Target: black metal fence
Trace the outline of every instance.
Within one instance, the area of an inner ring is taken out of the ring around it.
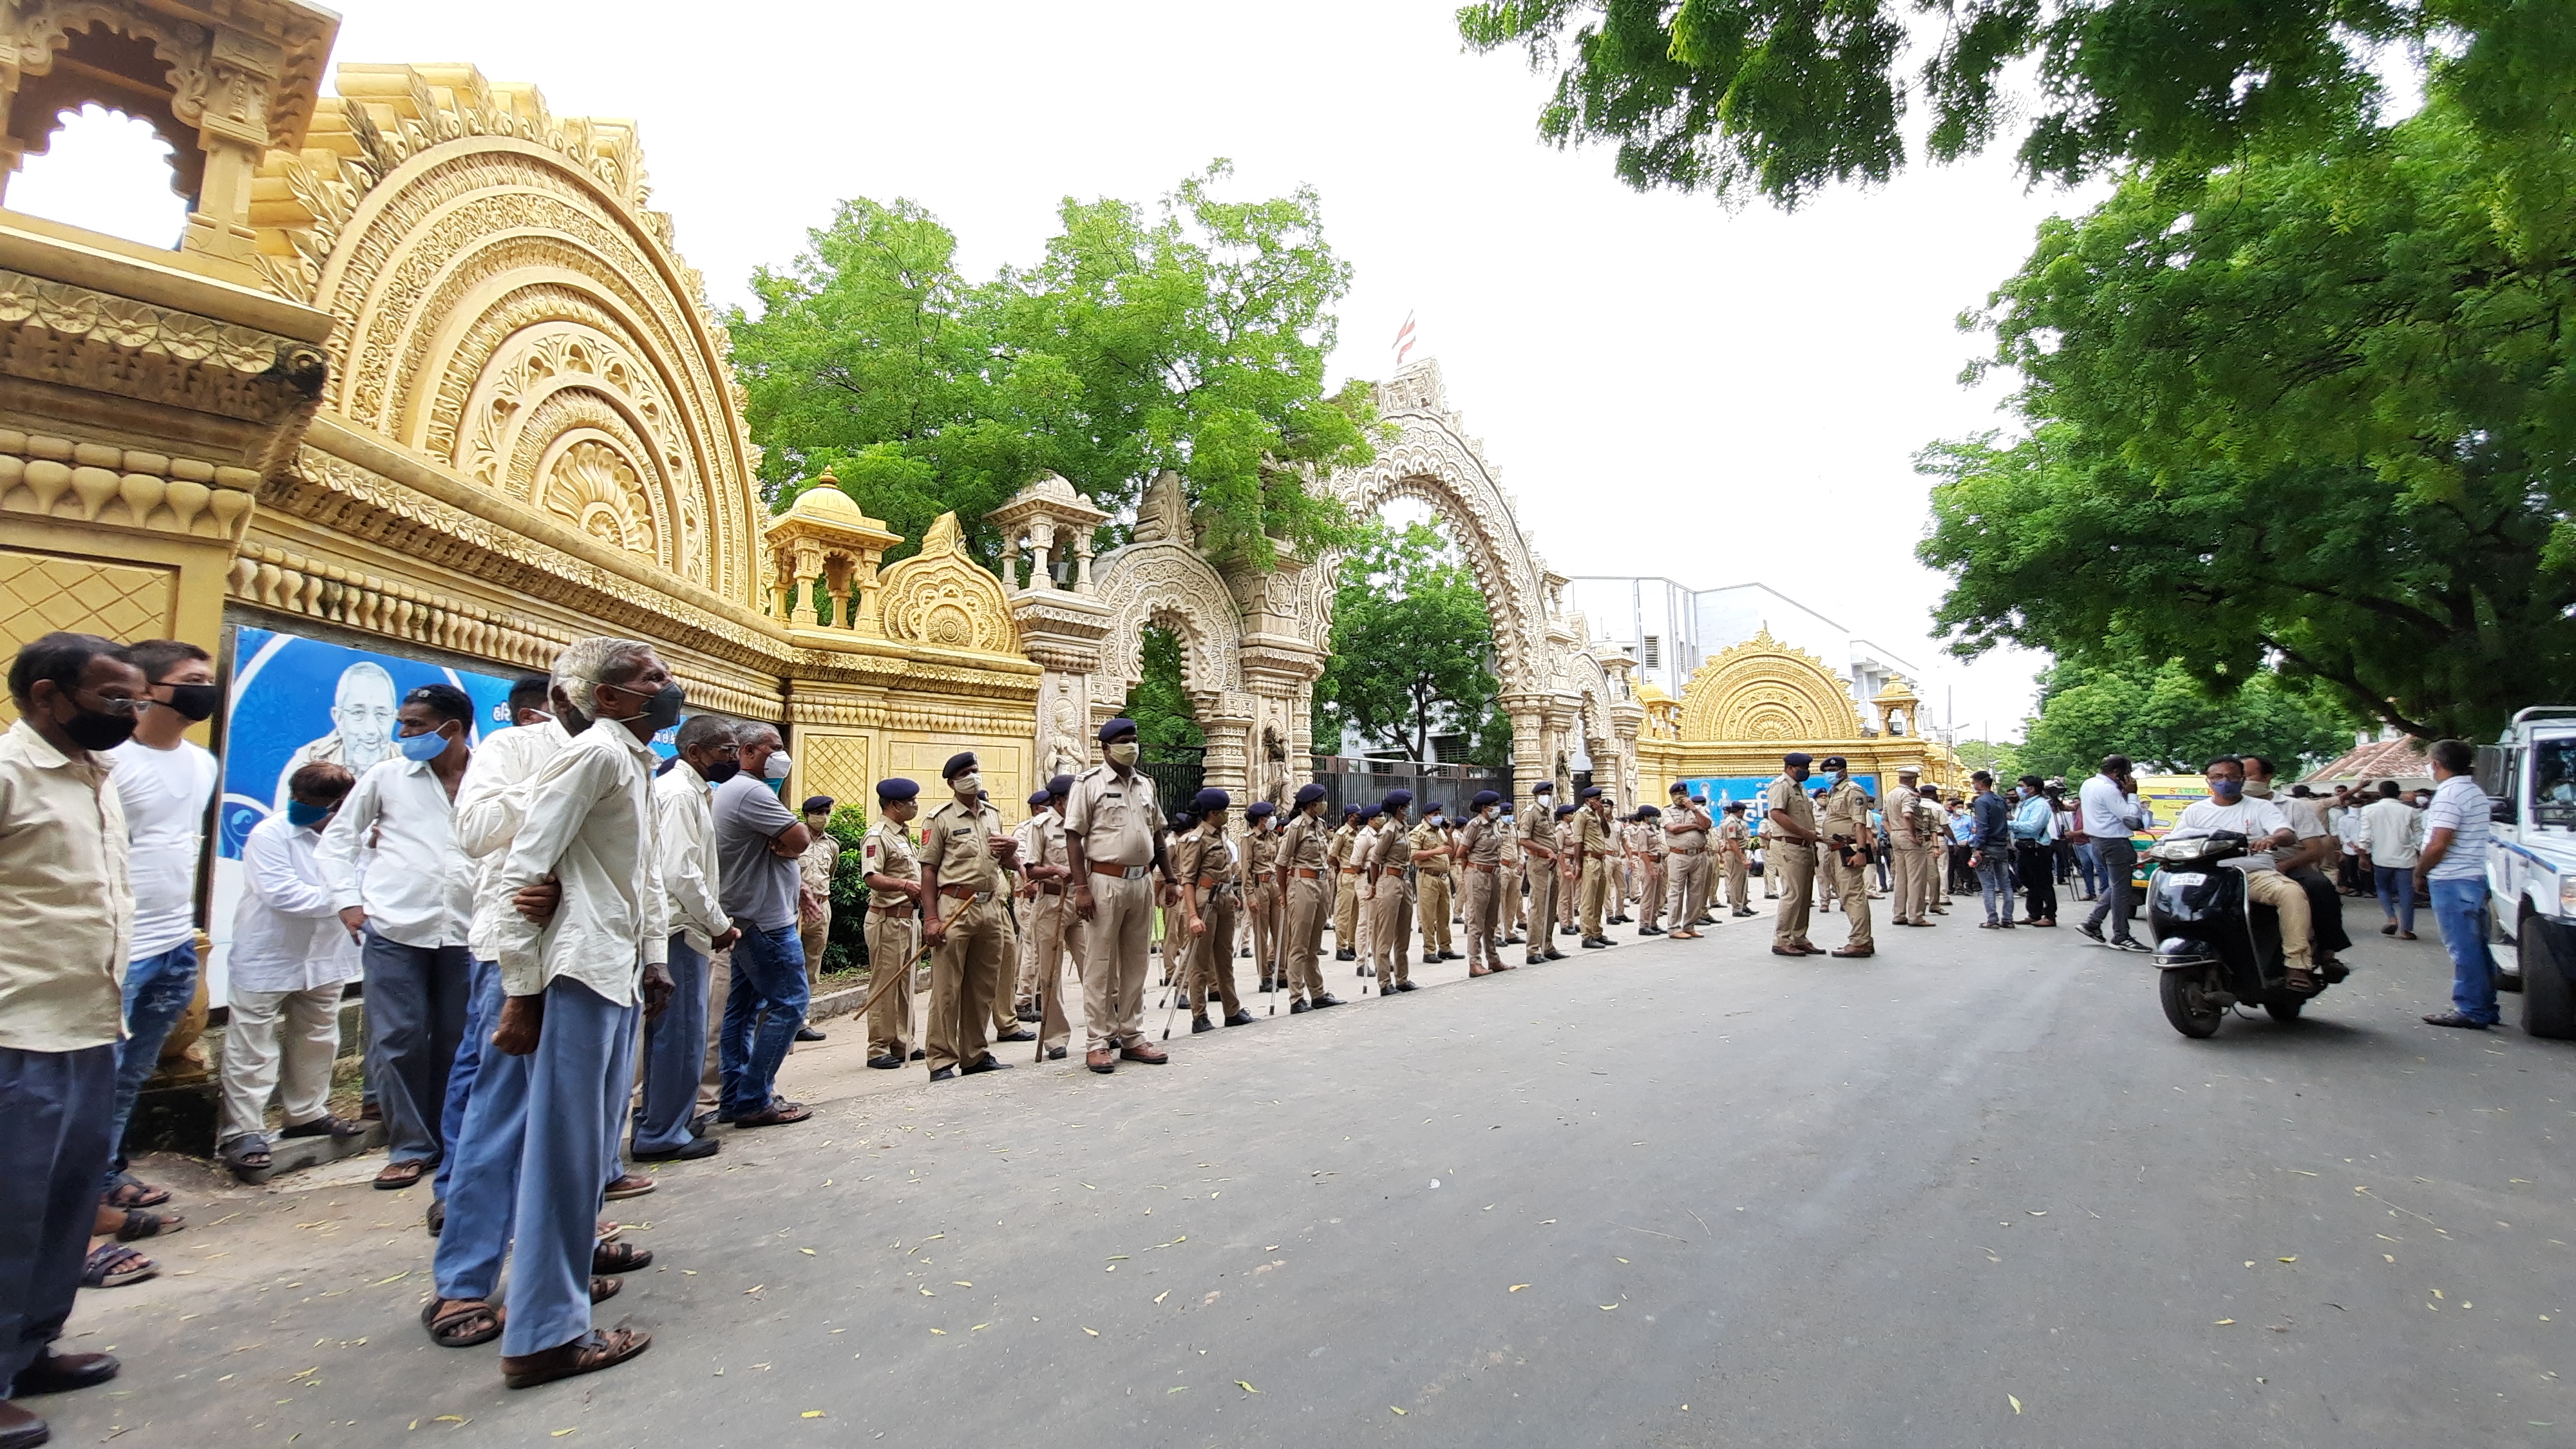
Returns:
[[[1176,749],[1164,751],[1170,758],[1140,760],[1137,768],[1153,780],[1157,798],[1167,813],[1178,810],[1193,800],[1204,784],[1204,753]]]
[[[1313,778],[1326,787],[1330,814],[1337,816],[1345,803],[1371,804],[1399,787],[1413,793],[1417,818],[1423,804],[1441,802],[1454,818],[1463,812],[1473,795],[1488,788],[1509,799],[1513,790],[1511,772],[1503,768],[1317,755],[1312,758]]]

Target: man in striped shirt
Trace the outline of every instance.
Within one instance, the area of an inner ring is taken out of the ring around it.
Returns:
[[[2414,869],[2415,886],[2428,889],[2438,927],[2455,969],[2452,1010],[2423,1017],[2431,1025],[2483,1030],[2499,1021],[2492,967],[2486,942],[2487,863],[2492,807],[2469,773],[2475,756],[2471,746],[2454,738],[2433,743],[2428,758],[2438,786],[2424,820],[2425,838]]]

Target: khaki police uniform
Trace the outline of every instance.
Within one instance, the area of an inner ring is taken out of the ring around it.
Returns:
[[[840,840],[819,829],[799,859],[800,883],[812,892],[820,908],[819,920],[807,921],[800,906],[798,919],[800,939],[805,958],[810,1001],[822,973],[824,953],[829,941],[832,913],[831,886],[841,849]]]
[[[1699,931],[1699,919],[1707,913],[1711,862],[1710,841],[1712,823],[1705,807],[1684,800],[1666,821],[1661,832],[1671,853],[1667,866],[1666,909],[1671,913],[1674,930]]]
[[[1766,876],[1778,875],[1779,906],[1775,916],[1774,948],[1814,949],[1808,938],[1812,881],[1816,859],[1813,848],[1783,832],[1782,823],[1812,833],[1816,826],[1813,805],[1801,784],[1784,773],[1766,787]]]
[[[1890,868],[1893,919],[1900,924],[1924,924],[1918,881],[1922,862],[1919,834],[1918,790],[1900,781],[1888,794],[1884,807],[1884,819],[1891,853]]]
[[[1874,845],[1874,833],[1870,827],[1868,796],[1860,783],[1846,777],[1833,786],[1827,795],[1821,828],[1829,843],[1827,852],[1843,911],[1850,926],[1849,950],[1874,950],[1867,860],[1849,864],[1833,843],[1838,836],[1858,845]]]
[[[1512,944],[1522,936],[1525,917],[1524,882],[1526,862],[1517,815],[1503,815],[1498,813],[1491,827],[1498,847],[1495,892],[1500,944]]]
[[[1559,834],[1553,815],[1552,797],[1542,797],[1521,831],[1528,893],[1526,908],[1528,964],[1536,964],[1552,946],[1549,937],[1557,917],[1556,903],[1560,885],[1558,849]]]
[[[1366,879],[1371,889],[1368,931],[1370,964],[1382,996],[1394,985],[1409,982],[1411,900],[1403,874],[1412,857],[1411,839],[1393,818],[1370,835],[1369,853],[1365,858]]]
[[[1359,946],[1359,894],[1360,870],[1352,854],[1363,831],[1359,822],[1348,822],[1334,830],[1327,852],[1327,866],[1333,873],[1333,928],[1336,946],[1336,959],[1357,959]]]
[[[1272,991],[1278,978],[1285,903],[1278,864],[1281,838],[1276,828],[1255,828],[1243,840],[1245,882],[1244,901],[1260,990]]]
[[[1444,827],[1425,821],[1411,833],[1409,844],[1415,876],[1422,955],[1426,965],[1454,953],[1452,931],[1452,839]]]
[[[1198,827],[1175,838],[1168,862],[1181,890],[1187,892],[1204,929],[1188,940],[1183,967],[1182,988],[1192,1003],[1194,1016],[1207,1016],[1211,991],[1219,998],[1226,1018],[1241,1010],[1234,973],[1234,938],[1241,895],[1239,867],[1225,831],[1215,821],[1203,821]],[[1175,922],[1186,931],[1186,917]]]
[[[1913,811],[1919,852],[1917,870],[1918,902],[1915,919],[1926,920],[1929,913],[1944,912],[1947,902],[1948,850],[1951,842],[1947,832],[1948,818],[1945,808],[1934,800],[1918,797]]]
[[[1071,1031],[1066,1004],[1066,964],[1072,964],[1074,982],[1080,983],[1087,927],[1070,908],[1070,877],[1033,882],[1025,892],[1029,905],[1024,921],[1024,967],[1018,990],[1038,1009],[1041,1047],[1049,1052],[1069,1046]],[[1023,825],[1023,866],[1070,867],[1070,852],[1062,817],[1054,809],[1045,809]]]
[[[987,844],[1005,833],[999,813],[988,805],[968,806],[952,798],[926,818],[920,855],[923,870],[938,875],[938,896],[931,902],[944,926],[944,936],[933,949],[930,1014],[926,1030],[928,1068],[973,1066],[989,1054],[997,1001],[1005,991],[1010,932],[1004,896],[1012,883]]]
[[[1503,876],[1500,868],[1507,829],[1498,818],[1490,821],[1479,815],[1470,819],[1458,836],[1459,861],[1463,871],[1464,922],[1469,970],[1472,976],[1497,967],[1496,942]]]
[[[1612,888],[1611,878],[1613,845],[1604,812],[1596,803],[1583,805],[1573,818],[1580,855],[1580,927],[1583,939],[1605,939],[1604,916]]]
[[[1634,822],[1629,828],[1631,853],[1638,864],[1640,892],[1638,910],[1641,933],[1662,927],[1667,908],[1666,898],[1673,869],[1673,857],[1665,836],[1662,818]]]
[[[1121,777],[1114,766],[1103,762],[1077,776],[1066,804],[1065,827],[1069,835],[1080,837],[1094,910],[1088,927],[1083,978],[1087,1041],[1090,1052],[1145,1046],[1142,1016],[1155,899],[1154,844],[1162,819],[1151,778],[1138,770]]]
[[[1749,912],[1749,855],[1753,841],[1751,827],[1739,816],[1729,816],[1716,827],[1714,860],[1723,868],[1730,906],[1735,912]]]
[[[916,904],[909,896],[871,891],[865,929],[870,957],[872,1005],[868,1011],[869,1055],[907,1057],[916,1046],[914,972],[921,953],[920,920]],[[866,873],[917,882],[922,874],[908,828],[882,817],[872,825],[863,842],[863,862]]]
[[[1295,998],[1310,1000],[1325,993],[1319,965],[1322,929],[1328,901],[1327,864],[1331,828],[1303,813],[1291,821],[1282,834],[1278,857],[1286,901],[1282,962],[1283,986]]]

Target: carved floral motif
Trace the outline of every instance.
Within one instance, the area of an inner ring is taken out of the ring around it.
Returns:
[[[975,563],[964,551],[962,532],[953,512],[938,518],[925,535],[920,552],[885,571],[881,606],[884,631],[888,638],[921,642],[944,648],[990,652],[1017,652],[1019,646],[1008,603],[998,579]]]

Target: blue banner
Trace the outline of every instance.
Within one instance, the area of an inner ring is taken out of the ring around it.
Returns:
[[[1748,821],[1757,824],[1767,816],[1767,790],[1777,774],[1755,777],[1713,777],[1687,778],[1681,781],[1690,793],[1704,800],[1713,814],[1722,817],[1727,803],[1739,801],[1746,803]],[[1874,775],[1856,774],[1851,777],[1875,799],[1879,797],[1878,781]],[[1832,776],[1812,773],[1803,786],[1810,794],[1831,784]]]

